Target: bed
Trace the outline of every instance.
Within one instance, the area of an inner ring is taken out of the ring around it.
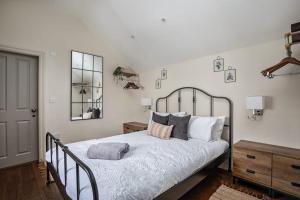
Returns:
[[[65,199],[164,199],[178,199],[201,181],[223,162],[229,160],[228,170],[231,171],[232,120],[232,108],[231,101],[225,97],[219,97],[210,95],[202,90],[192,87],[178,88],[166,97],[158,98],[156,102],[156,109],[157,111],[161,100],[165,102],[165,111],[168,112],[168,98],[177,93],[178,97],[178,110],[181,111],[181,92],[184,90],[191,90],[193,95],[193,115],[196,115],[196,92],[200,92],[209,97],[211,115],[213,115],[213,107],[214,99],[221,99],[228,103],[229,110],[227,127],[228,129],[228,136],[227,140],[219,140],[207,142],[195,139],[189,139],[188,141],[172,138],[169,140],[164,140],[147,135],[147,130],[133,133],[92,140],[83,141],[64,145],[50,133],[47,133],[46,140],[47,179],[50,184],[50,173],[57,184],[60,191]],[[115,161],[99,160],[88,159],[86,155],[87,149],[90,145],[108,141],[111,142],[127,142],[130,146],[130,150],[121,160]]]

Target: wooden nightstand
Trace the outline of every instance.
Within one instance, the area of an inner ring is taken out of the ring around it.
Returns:
[[[273,190],[288,194],[293,196],[300,197],[300,150],[291,148],[273,145],[242,140],[234,145],[233,154],[233,176],[239,178],[244,179],[257,184],[265,186]]]
[[[136,122],[125,122],[127,123],[123,123],[123,132],[124,134],[138,131],[147,130],[148,124],[144,123]]]

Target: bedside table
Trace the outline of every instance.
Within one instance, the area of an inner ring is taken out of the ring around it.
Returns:
[[[148,124],[139,122],[125,122],[127,123],[123,123],[123,134],[134,132],[138,131],[147,130],[148,126]]]

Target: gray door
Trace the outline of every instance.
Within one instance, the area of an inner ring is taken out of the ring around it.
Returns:
[[[38,58],[27,56],[3,52],[0,51],[0,168],[2,168],[20,164],[27,162],[33,161],[38,159],[38,152],[37,109],[38,103],[37,99],[38,79]]]

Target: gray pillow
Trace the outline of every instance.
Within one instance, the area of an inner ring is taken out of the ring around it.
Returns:
[[[165,125],[168,125],[169,117],[169,116],[170,115],[164,116],[159,115],[154,112],[153,111],[152,119],[154,122]]]
[[[181,117],[176,116],[172,115],[169,115],[169,118],[168,125],[174,125],[171,135],[171,137],[174,137],[179,139],[188,140],[188,134],[187,136],[188,131],[188,127],[189,121],[191,117],[191,115],[189,115]]]

